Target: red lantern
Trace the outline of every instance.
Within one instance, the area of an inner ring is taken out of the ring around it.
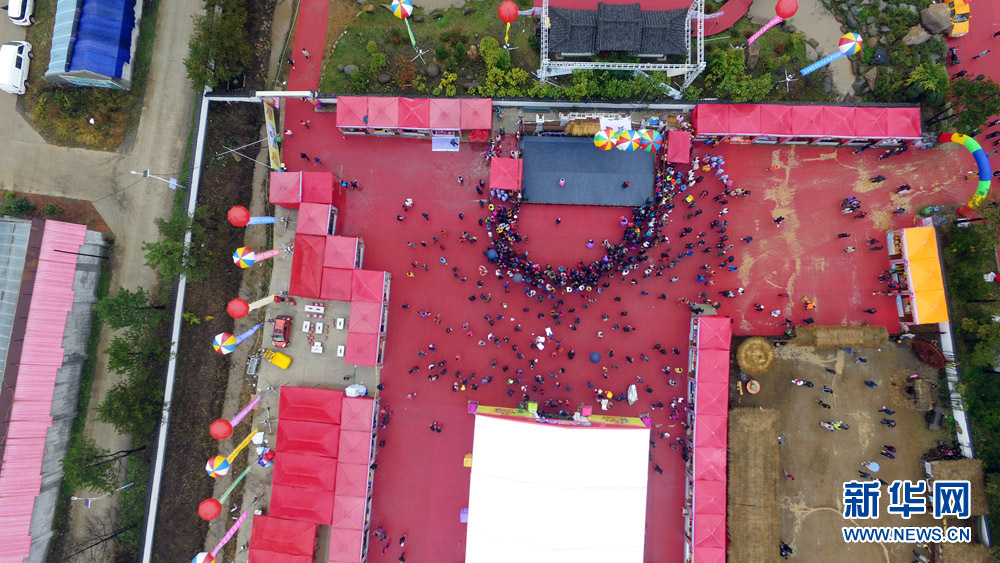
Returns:
[[[222,506],[220,502],[213,498],[209,498],[199,503],[198,512],[199,516],[204,520],[209,521],[216,518],[221,514]]]
[[[509,24],[515,21],[518,15],[518,8],[515,2],[510,0],[506,0],[499,5],[498,10],[498,15],[501,20],[506,23]]]
[[[798,4],[797,0],[778,0],[775,9],[776,15],[784,19],[791,19],[796,13],[798,8]]]
[[[241,298],[237,298],[230,301],[227,306],[227,311],[230,316],[235,319],[240,319],[246,317],[250,311],[249,304],[247,301]]]
[[[233,226],[240,227],[246,227],[250,220],[250,212],[246,207],[240,206],[233,206],[228,212],[228,220]]]
[[[233,427],[229,420],[219,418],[210,425],[210,435],[217,440],[223,440],[232,435]]]

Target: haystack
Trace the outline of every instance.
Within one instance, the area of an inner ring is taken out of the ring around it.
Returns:
[[[976,516],[988,514],[989,508],[985,491],[985,480],[982,460],[967,457],[966,459],[934,461],[930,463],[933,480],[970,480],[971,488],[970,511],[972,516]]]
[[[737,408],[729,412],[728,427],[728,445],[727,526],[730,539],[727,560],[732,561],[773,561],[777,546],[781,540],[780,470],[777,436],[778,414],[775,410],[754,408]]]
[[[994,561],[992,557],[990,548],[982,544],[976,543],[967,544],[965,543],[945,543],[937,545],[939,557],[935,560],[945,563],[991,563]]]
[[[600,122],[588,120],[580,120],[576,121],[570,121],[565,128],[565,133],[570,136],[590,136],[592,137],[601,129]]]
[[[888,333],[885,327],[879,326],[806,326],[797,329],[794,344],[802,346],[812,346],[818,349],[841,349],[850,347],[869,348],[877,348],[886,344],[888,340]]]
[[[741,370],[747,374],[753,376],[761,376],[768,372],[774,361],[774,352],[772,344],[762,337],[750,337],[742,342],[737,349],[736,356],[738,364]]]

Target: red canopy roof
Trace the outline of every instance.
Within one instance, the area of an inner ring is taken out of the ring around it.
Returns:
[[[357,563],[361,558],[361,554],[363,543],[362,535],[355,530],[335,528],[331,528],[330,540],[329,557],[328,561],[331,563]]]
[[[338,96],[337,101],[337,127],[363,128],[367,127],[368,105],[368,97],[360,97]]]
[[[300,555],[294,555],[264,550],[255,550],[251,548],[248,553],[248,563],[310,563],[314,560],[312,556]]]
[[[859,137],[886,137],[890,135],[890,122],[888,118],[888,112],[887,108],[880,108],[872,107],[870,108],[860,108],[859,121],[857,125],[857,132]]]
[[[699,349],[696,370],[696,375],[699,387],[699,392],[706,384],[715,383],[717,387],[727,387],[729,372],[729,355],[728,351],[716,350],[711,349],[707,350],[703,350]]]
[[[280,388],[278,415],[281,421],[294,420],[335,424],[340,424],[344,391],[286,386]]]
[[[350,301],[353,276],[352,274],[353,270],[336,268],[322,268],[322,284],[320,295],[322,299],[327,300]]]
[[[727,134],[728,128],[728,110],[726,104],[698,104],[692,112],[692,123],[697,134],[702,136],[721,135]]]
[[[695,480],[703,480],[726,481],[726,469],[727,453],[725,447],[699,447],[696,443],[694,446],[694,475]]]
[[[312,203],[333,204],[334,177],[331,172],[301,172],[302,178],[302,201]]]
[[[324,237],[329,234],[331,219],[332,208],[331,204],[309,203],[300,204],[296,228],[296,233],[307,235],[316,235]]]
[[[331,458],[336,458],[338,454],[339,438],[339,425],[313,422],[290,420],[279,420],[277,431],[275,450],[278,454],[291,453],[311,454]]]
[[[347,463],[339,462],[337,466],[337,473],[335,493],[338,496],[366,498],[367,494],[369,471],[368,459],[363,463]]]
[[[341,428],[338,455],[338,462],[342,464],[368,464],[371,456],[371,432],[370,427],[367,431],[361,430],[352,430],[345,428],[342,424]],[[369,406],[367,414],[362,416],[368,416],[364,423],[365,426],[371,426],[371,415]],[[362,411],[367,410],[362,407]]]
[[[785,132],[786,136],[789,133],[796,136],[825,136],[825,127],[823,121],[823,116],[824,110],[823,106],[792,106],[791,110],[792,118],[790,132]]]
[[[672,130],[668,130],[667,137],[667,158],[669,162],[680,163],[688,163],[691,159],[691,135],[688,131]]]
[[[457,130],[461,128],[461,104],[459,100],[454,98],[431,98],[429,105],[429,126],[433,129],[450,129]]]
[[[887,115],[888,127],[889,131],[892,136],[900,138],[918,138],[922,137],[922,123],[919,111],[912,108],[900,108],[884,108]],[[859,110],[882,109],[880,108],[859,108]]]
[[[363,530],[365,522],[365,506],[366,502],[365,498],[357,497],[350,497],[337,495],[335,498],[333,510],[332,527],[345,530]]]
[[[699,135],[763,135],[779,137],[799,136],[808,137],[829,137],[845,139],[858,138],[880,138],[919,139],[922,133],[919,107],[855,107],[847,106],[744,104],[699,104],[691,116],[695,129]]]
[[[384,288],[386,272],[382,271],[362,270],[353,270],[352,293],[352,301],[384,302]]]
[[[728,110],[728,123],[731,134],[740,135],[751,135],[756,134],[761,131],[762,125],[757,105],[749,104],[730,104]]]
[[[716,514],[725,515],[727,503],[727,486],[725,482],[713,481],[696,481],[694,484],[695,495],[693,501],[697,512],[708,514]]]
[[[461,113],[460,122],[462,130],[491,130],[493,113],[492,103],[492,99],[486,98],[463,98],[461,101]]]
[[[356,237],[328,236],[326,242],[323,268],[334,268],[353,269],[356,265],[359,246],[359,239]]]
[[[792,126],[792,114],[791,110],[792,106],[784,105],[779,105],[763,104],[759,106],[761,127],[771,131],[789,131]]]
[[[725,448],[727,443],[727,414],[719,415],[711,415],[699,414],[696,418],[694,442],[696,449],[705,447],[716,448]],[[697,398],[701,400],[701,395]]]
[[[349,320],[349,331],[358,333],[377,334],[381,333],[381,320],[383,309],[383,302],[376,303],[356,300],[352,302]]]
[[[398,125],[400,128],[417,129],[425,129],[429,127],[430,115],[430,100],[426,98],[399,98],[399,114]]]
[[[307,298],[320,298],[323,278],[323,270],[322,263],[325,250],[326,237],[297,233],[294,238],[294,249],[289,291],[291,295]]]
[[[372,430],[374,419],[374,399],[370,397],[345,397],[342,404],[341,425],[342,432],[350,430],[364,432],[370,435]]]
[[[302,198],[302,186],[301,173],[297,172],[280,172],[272,171],[270,174],[269,203],[289,209],[297,209]]]
[[[312,556],[316,539],[317,528],[315,523],[284,519],[265,515],[254,515],[252,522],[250,545],[250,550],[257,549],[292,555],[305,555]]]
[[[695,547],[725,548],[726,528],[726,520],[724,515],[712,514],[695,514],[693,518],[692,532],[693,536],[692,540]],[[695,558],[696,562],[701,559]]]
[[[375,334],[369,334],[352,332],[348,332],[347,338],[345,358],[345,363],[352,365],[363,366],[376,366],[378,363],[378,348],[379,336]]]
[[[523,160],[519,159],[502,157],[491,158],[490,167],[490,189],[510,191],[520,191],[523,174]]]
[[[269,512],[270,516],[320,524],[331,524],[335,497],[334,492],[275,484],[272,485]]]
[[[693,563],[727,563],[727,559],[726,548],[705,546],[695,546],[692,559]]]
[[[713,382],[706,383],[699,380],[699,386],[697,390],[697,395],[696,416],[726,416],[728,411],[728,385],[724,384],[717,384]]]
[[[394,97],[368,97],[368,126],[374,128],[393,128],[397,127],[398,121],[398,111],[399,109],[398,98]]]
[[[852,107],[836,106],[824,106],[823,111],[824,135],[829,136],[843,138],[851,137],[855,136],[857,121],[856,108]]]
[[[276,456],[273,467],[272,483],[293,486],[325,490],[334,490],[336,485],[337,471],[339,459],[336,463],[330,458],[317,455],[282,452],[280,456]]]
[[[699,351],[704,350],[722,350],[729,351],[732,331],[732,323],[728,317],[714,315],[709,316],[703,316],[698,318],[698,341],[697,346]]]

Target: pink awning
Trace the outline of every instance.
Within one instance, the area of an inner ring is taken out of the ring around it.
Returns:
[[[429,127],[430,115],[430,100],[426,98],[399,98],[399,110],[398,127],[410,129],[426,129]]]
[[[333,204],[334,177],[331,172],[301,172],[302,178],[302,201],[312,203],[329,204]]]
[[[385,298],[385,288],[386,272],[382,271],[362,270],[353,270],[352,297],[353,301],[383,302]]]
[[[297,172],[278,172],[272,171],[270,174],[269,203],[288,209],[297,209],[302,199],[302,185],[301,173]]]
[[[363,531],[335,528],[331,528],[329,554],[328,563],[357,563],[362,560],[363,538]]]
[[[696,418],[694,439],[695,449],[708,447],[715,448],[725,448],[728,431],[727,422],[727,414],[725,413],[718,415],[698,414]],[[700,402],[702,398],[700,394],[698,398]]]
[[[759,109],[760,106],[755,104],[733,104],[729,106],[729,113],[728,118],[730,134],[736,135],[749,136],[759,134],[762,130],[761,116]]]
[[[703,386],[713,382],[716,386],[727,387],[729,376],[729,351],[709,349],[703,351],[699,348],[697,360],[696,373],[699,386]]]
[[[323,276],[323,270],[322,263],[325,250],[326,236],[296,234],[294,238],[294,249],[289,289],[291,295],[307,298],[320,298]]]
[[[693,504],[696,512],[707,514],[714,514],[725,515],[727,504],[727,483],[718,481],[696,481],[694,484],[694,492]]]
[[[689,132],[677,130],[669,130],[667,134],[667,161],[675,163],[689,163],[691,160],[691,135]]]
[[[337,127],[362,128],[367,128],[368,112],[368,97],[361,97],[338,96],[336,108],[337,110]]]
[[[394,97],[378,97],[374,96],[368,98],[368,125],[372,128],[393,128],[397,127],[398,121],[398,108],[399,110],[398,98]]]
[[[335,495],[340,496],[366,498],[368,491],[369,464],[367,459],[363,464],[338,462]]]
[[[363,366],[374,366],[378,365],[379,336],[375,334],[348,332],[347,338],[345,358],[345,363],[352,365]]]
[[[712,514],[695,514],[693,518],[692,532],[693,536],[692,541],[695,547],[701,547],[724,548],[726,535],[726,520],[724,515]]]
[[[338,461],[341,463],[364,464],[370,463],[371,451],[371,413],[369,407],[369,412],[364,414],[362,424],[369,427],[368,431],[358,430],[351,430],[341,425],[341,433],[338,454]]]
[[[510,191],[520,191],[523,174],[523,160],[513,158],[497,157],[491,159],[490,166],[490,181],[489,185],[490,189]]]
[[[824,108],[821,106],[792,106],[792,116],[791,120],[792,130],[791,132],[793,136],[801,136],[806,137],[810,136],[819,137],[824,136],[825,126],[823,119]]]
[[[345,397],[342,404],[341,425],[342,431],[356,431],[371,434],[374,422],[375,406],[373,397]]]
[[[732,332],[732,321],[727,317],[715,315],[710,316],[703,316],[698,318],[698,339],[697,346],[699,350],[706,350],[711,349],[729,351]]]
[[[353,270],[337,268],[330,268],[324,267],[322,270],[322,284],[320,294],[320,298],[326,300],[350,301],[352,296],[352,290]]]
[[[728,385],[722,384],[707,383],[699,380],[699,387],[697,391],[697,399],[696,414],[698,417],[705,416],[726,416],[728,411]]]
[[[492,99],[488,98],[461,98],[461,105],[460,122],[462,130],[492,130],[492,120],[493,114]]]
[[[694,479],[701,480],[726,481],[726,473],[727,453],[725,448],[719,447],[715,448],[711,447],[699,447],[696,443],[694,446]]]
[[[459,100],[454,98],[431,98],[429,106],[429,125],[431,129],[442,130],[459,130],[461,127],[461,105]]]
[[[349,497],[339,495],[335,498],[333,510],[333,516],[331,524],[334,528],[359,531],[364,529],[365,520],[366,502],[365,498],[357,497]]]
[[[383,310],[383,302],[369,302],[356,300],[351,303],[351,307],[349,319],[349,331],[357,333],[378,334],[382,333],[381,321]]]
[[[791,106],[774,104],[761,104],[759,107],[762,133],[771,136],[781,137],[790,135],[791,131],[791,123],[792,117]]]
[[[858,121],[855,131],[858,137],[865,138],[883,138],[889,135],[888,113],[886,108],[868,107],[863,108],[859,108],[857,113]]]
[[[329,234],[331,222],[332,207],[330,204],[308,203],[303,202],[299,208],[297,223],[296,228],[296,233],[302,235],[317,235],[325,238]]]
[[[692,112],[692,121],[696,134],[700,136],[707,136],[724,135],[728,134],[728,104],[698,104]]]
[[[323,268],[340,268],[349,270],[354,269],[357,262],[357,257],[359,249],[359,239],[356,237],[332,236],[328,236],[326,242]]]
[[[823,110],[824,136],[843,138],[849,138],[855,136],[857,124],[856,108],[845,106],[825,106]]]
[[[344,391],[287,386],[281,388],[279,399],[279,415],[281,420],[296,420],[334,424],[340,424]]]
[[[893,138],[910,139],[920,139],[922,136],[922,122],[919,108],[885,108],[886,116],[888,123],[888,135]]]

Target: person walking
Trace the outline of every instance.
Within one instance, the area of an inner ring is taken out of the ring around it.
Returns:
[[[458,180],[459,185],[464,185],[464,179],[462,176],[458,176],[457,180]]]
[[[837,238],[847,238],[851,236],[850,233],[844,232],[842,232],[837,235]]]
[[[851,246],[848,247],[846,247],[843,251],[846,253],[851,253],[855,251],[857,247]]]
[[[301,51],[302,55],[304,56],[306,60],[309,60],[311,55],[311,53],[304,48],[302,48]]]
[[[290,68],[290,69],[294,70],[295,66],[295,62],[294,59],[290,58],[288,58],[286,62]]]
[[[870,179],[874,183],[879,183],[887,179],[886,178],[886,177],[881,175],[877,175],[877,176]]]
[[[320,157],[316,157],[312,160],[314,160],[315,164],[320,165],[322,164]]]
[[[294,139],[294,135],[292,130],[290,129],[286,129],[284,133],[285,135],[293,139]]]
[[[302,152],[300,152],[300,158],[303,160],[309,161],[310,159],[306,153]]]
[[[776,226],[780,228],[780,225],[783,220],[785,220],[785,217],[781,216],[778,217],[772,220],[776,225]]]
[[[863,383],[869,388],[873,389],[878,386],[876,385],[878,384],[871,380],[867,380]]]
[[[558,183],[560,187],[564,187],[566,183],[565,179],[564,178],[560,178]]]
[[[877,311],[877,309],[873,307],[871,307],[862,311],[869,314],[875,314]]]
[[[622,189],[626,189],[630,186],[630,182],[627,180],[621,184]]]
[[[310,126],[311,122],[312,121],[308,120],[300,120],[300,124],[308,130],[312,128]]]
[[[989,54],[992,51],[989,49],[987,49],[972,57],[971,60],[976,60],[985,56]]]
[[[952,79],[955,79],[960,78],[966,75],[968,71],[964,69],[952,75]]]
[[[890,416],[894,414],[894,411],[893,411],[889,409],[885,406],[882,407],[882,408],[877,411],[885,414]],[[894,451],[896,450],[891,450]]]

